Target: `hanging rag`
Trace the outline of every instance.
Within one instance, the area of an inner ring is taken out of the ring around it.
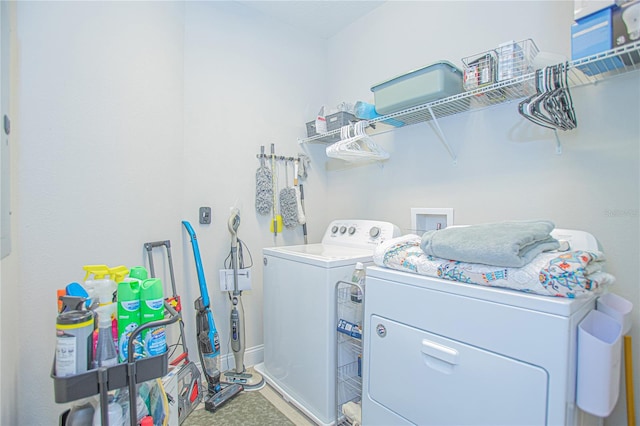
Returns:
[[[280,192],[280,212],[284,226],[287,228],[293,228],[299,225],[297,196],[294,188],[290,186],[285,186]],[[285,185],[289,185],[288,178],[288,161],[285,159]]]
[[[311,163],[309,157],[304,154],[298,154],[298,171],[297,175],[299,178],[304,180],[308,177],[308,173],[307,171],[310,166]]]
[[[267,215],[272,211],[273,197],[272,171],[266,166],[264,158],[264,146],[261,147],[260,166],[256,172],[256,193],[255,204],[257,213],[261,215]]]

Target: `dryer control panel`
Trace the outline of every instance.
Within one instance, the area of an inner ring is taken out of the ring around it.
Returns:
[[[370,220],[357,220],[335,220],[330,223],[326,231],[322,240],[322,244],[327,244],[366,248],[371,248],[383,241],[400,236],[400,231],[398,227],[390,222]]]

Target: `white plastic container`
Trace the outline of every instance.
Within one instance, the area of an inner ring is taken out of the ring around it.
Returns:
[[[614,408],[618,399],[622,356],[621,325],[611,317],[597,310],[593,310],[582,320],[578,327],[577,399],[577,404],[583,411],[599,417],[606,417],[610,415]]]
[[[462,71],[449,62],[443,61],[410,72],[385,81],[373,86],[371,90],[374,94],[376,112],[380,114],[388,114],[457,94],[463,92],[462,81]]]
[[[110,402],[108,405],[108,420],[109,426],[124,426],[124,421],[123,410],[121,405],[115,402]],[[98,406],[95,410],[93,420],[93,426],[99,426],[102,424],[101,419],[101,408],[98,404]]]
[[[596,309],[608,315],[621,324],[623,336],[631,330],[632,319],[631,312],[632,312],[633,304],[629,301],[613,293],[606,293],[598,298],[596,306]]]

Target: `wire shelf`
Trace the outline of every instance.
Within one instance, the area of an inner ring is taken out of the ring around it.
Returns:
[[[368,120],[370,125],[378,123],[391,118],[402,121],[407,125],[411,125],[466,112],[477,110],[496,105],[520,100],[535,93],[535,71],[514,78],[498,82],[488,86],[465,92],[425,104],[420,105],[390,114]],[[599,81],[640,69],[640,41],[598,54],[569,62],[568,80],[571,87],[576,87],[595,83]],[[340,134],[340,128],[325,134],[309,138],[299,139],[299,143],[323,142],[319,139]],[[380,133],[376,131],[371,133]]]

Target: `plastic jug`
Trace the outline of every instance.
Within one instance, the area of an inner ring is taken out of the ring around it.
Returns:
[[[150,278],[143,281],[140,287],[140,304],[141,324],[145,324],[154,321],[162,320],[164,317],[164,295],[163,286],[161,280],[157,278]],[[142,332],[142,340],[145,355],[150,356],[160,355],[166,351],[166,342],[165,327],[152,327]]]

